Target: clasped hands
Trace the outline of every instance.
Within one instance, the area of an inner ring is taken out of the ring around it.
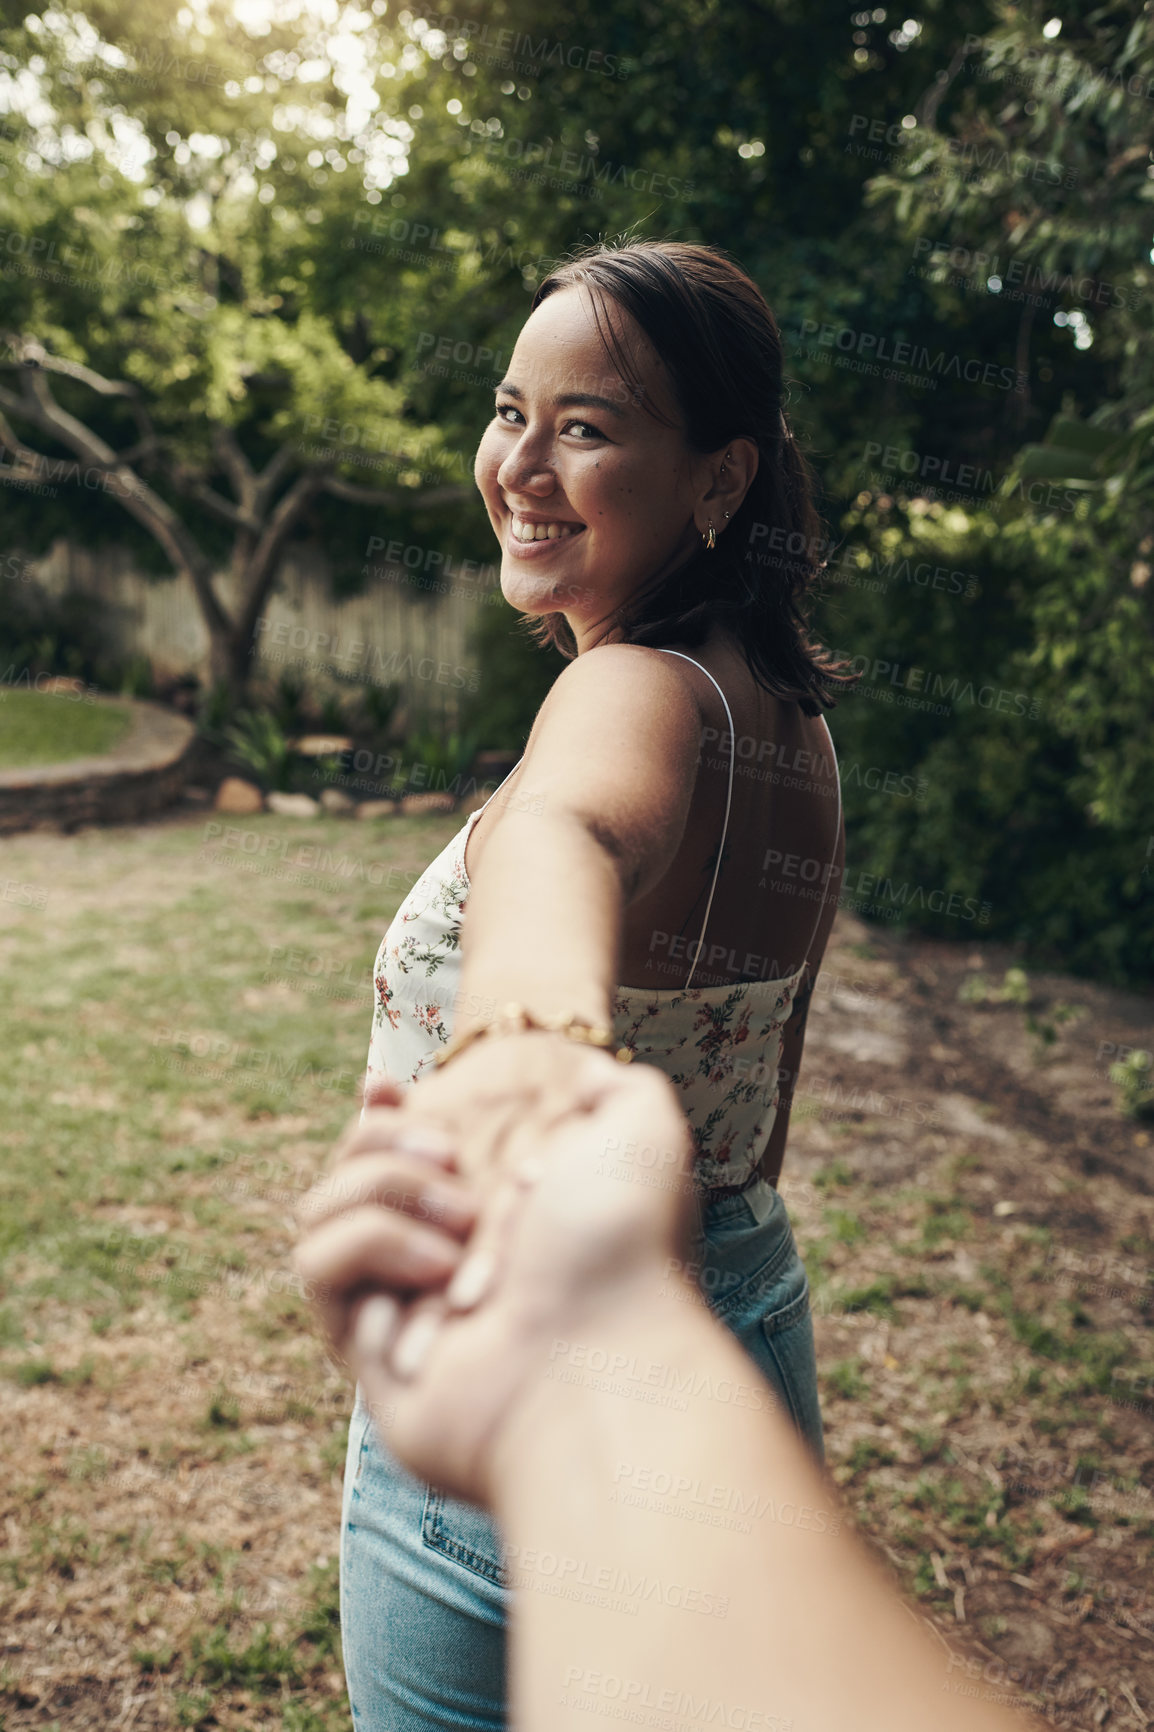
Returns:
[[[340,1138],[325,1174],[303,1201],[296,1270],[311,1283],[329,1340],[355,1373],[378,1429],[402,1464],[452,1494],[491,1507],[494,1465],[502,1440],[531,1419],[555,1340],[613,1325],[627,1307],[644,1309],[684,1261],[694,1221],[691,1136],[671,1082],[651,1065],[622,1066],[606,1053],[539,1030],[483,1039],[405,1091],[386,1081],[366,1086],[364,1112]],[[666,1153],[657,1173],[628,1159],[630,1144]]]

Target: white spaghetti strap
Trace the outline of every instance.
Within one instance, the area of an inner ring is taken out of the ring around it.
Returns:
[[[523,754],[522,756],[496,787],[479,809],[478,807],[473,815],[475,817],[479,815],[491,801],[500,790],[523,761]]]
[[[838,763],[836,751],[826,719],[822,716],[822,721],[830,745],[837,788],[837,815],[835,824],[834,853],[830,863],[831,872],[836,859],[838,840],[841,828],[842,808],[842,796]],[[826,901],[824,890],[831,873],[827,872],[823,879],[823,893],[816,918],[806,946],[803,962],[799,967],[799,974],[808,962],[809,954],[821,923]]]
[[[725,815],[722,834],[702,927],[690,972],[683,990],[688,990],[701,954],[710,911],[719,874],[727,831],[731,806],[736,746],[734,727],[731,711],[722,688],[712,674],[692,657],[673,650],[661,649],[661,653],[669,653],[689,661],[710,678],[721,697],[729,725],[730,751],[729,777]]]

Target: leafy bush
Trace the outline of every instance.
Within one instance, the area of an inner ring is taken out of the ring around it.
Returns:
[[[528,638],[517,614],[503,602],[479,610],[479,616],[469,641],[470,658],[483,669],[479,692],[466,694],[461,704],[460,727],[477,735],[482,749],[522,751],[538,709],[565,663],[558,651],[538,649]]]
[[[222,729],[222,736],[238,760],[251,769],[266,789],[285,790],[290,786],[294,769],[298,761],[280,724],[269,711],[244,711],[238,713],[236,720]]]
[[[106,604],[95,606],[91,598],[75,592],[54,598],[28,581],[0,581],[0,673],[9,668],[8,684],[25,672],[33,679],[38,675],[63,675],[81,679],[104,690],[123,691],[130,695],[146,695],[152,686],[147,664],[139,657],[126,664],[111,650],[109,629],[112,613]]]
[[[1151,595],[1134,576],[1124,536],[1093,501],[1083,498],[1060,522],[1057,516],[1009,518],[912,499],[861,496],[842,521],[846,539],[832,566],[820,622],[827,642],[857,657],[862,683],[838,706],[831,723],[842,767],[849,844],[847,886],[862,874],[924,889],[896,911],[901,923],[958,939],[971,936],[984,903],[983,935],[1015,942],[1040,962],[1125,983],[1148,979],[1154,967],[1154,905],[1142,881],[1145,842],[1154,832],[1154,734],[1145,718],[1154,677]],[[932,911],[930,890],[959,894],[952,911]]]

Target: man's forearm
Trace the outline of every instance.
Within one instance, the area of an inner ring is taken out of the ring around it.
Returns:
[[[554,1342],[539,1388],[503,1437],[495,1465],[495,1512],[505,1534],[514,1600],[511,1676],[516,1732],[590,1727],[592,1716],[630,1710],[687,1726],[727,1725],[802,1732],[923,1732],[931,1725],[959,1732],[1021,1725],[998,1710],[987,1713],[948,1691],[948,1661],[926,1641],[860,1547],[844,1530],[839,1505],[748,1357],[685,1284],[671,1284],[667,1296]]]
[[[579,1015],[599,1024],[609,1022],[621,940],[623,894],[620,874],[610,854],[576,817],[513,811],[506,814],[486,842],[485,855],[471,890],[462,930],[462,966],[455,1029],[462,1032],[507,1002],[517,1002],[540,1014]]]

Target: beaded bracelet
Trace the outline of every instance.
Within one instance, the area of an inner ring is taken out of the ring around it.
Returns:
[[[517,1003],[509,1003],[495,1018],[476,1024],[461,1035],[453,1037],[442,1051],[434,1055],[433,1064],[438,1068],[485,1034],[508,1033],[537,1029],[561,1034],[580,1043],[610,1049],[615,1047],[615,1038],[612,1028],[607,1026],[596,1027],[583,1018],[538,1016]],[[633,1054],[625,1047],[617,1047],[613,1055],[618,1062],[631,1063]]]

